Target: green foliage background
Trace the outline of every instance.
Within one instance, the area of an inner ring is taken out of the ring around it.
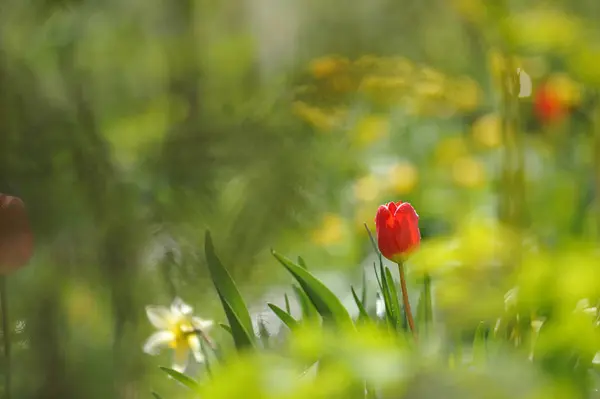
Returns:
[[[257,301],[267,288],[288,278],[268,252],[273,247],[284,253],[302,254],[313,268],[339,271],[358,279],[361,263],[372,252],[362,222],[371,224],[378,203],[400,199],[412,202],[421,216],[424,246],[411,268],[414,282],[423,270],[439,276],[439,319],[468,336],[481,320],[492,322],[507,290],[521,281],[523,298],[535,309],[554,302],[573,310],[578,299],[598,297],[595,244],[600,223],[596,195],[599,179],[600,108],[597,104],[600,2],[431,0],[418,2],[378,0],[278,2],[273,0],[222,1],[194,0],[48,1],[0,0],[0,191],[22,197],[27,206],[36,235],[36,254],[29,266],[9,277],[9,308],[14,332],[12,372],[15,398],[143,398],[154,388],[168,398],[182,391],[156,367],[170,360],[143,355],[140,345],[152,330],[143,313],[146,304],[168,304],[175,295],[183,296],[204,317],[224,320],[209,278],[202,245],[204,230],[211,229],[223,260],[249,302]],[[520,66],[532,76],[535,88],[554,75],[566,76],[578,94],[567,119],[544,125],[532,113],[534,97],[507,101],[497,62]],[[547,344],[551,349],[570,351],[575,340],[597,348],[598,334],[591,326],[586,337],[567,320]],[[419,381],[437,378],[451,386],[455,372],[440,371],[431,366],[402,397],[442,397],[418,393]],[[479,120],[490,114],[515,128],[501,134]],[[510,240],[496,226],[477,223],[486,218],[499,219],[510,233]],[[250,362],[236,369],[242,382],[252,367]],[[321,386],[333,386],[338,376],[334,373]],[[487,388],[476,382],[472,396]],[[553,369],[554,377],[569,374],[563,369]],[[523,251],[523,242],[542,253]],[[511,374],[506,380],[515,383],[520,376]],[[482,124],[483,134],[473,133]]]

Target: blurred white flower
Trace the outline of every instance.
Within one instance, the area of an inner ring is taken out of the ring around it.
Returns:
[[[578,313],[580,312],[595,318],[598,314],[598,310],[597,307],[592,307],[588,299],[583,299],[577,302],[574,312]]]
[[[190,353],[191,352],[197,362],[201,363],[205,360],[201,350],[200,336],[204,336],[208,340],[206,333],[213,325],[213,321],[199,318],[192,315],[193,308],[184,302],[179,298],[175,298],[169,309],[163,306],[147,306],[146,309],[147,316],[152,325],[159,330],[150,336],[145,343],[143,349],[145,353],[152,355],[157,355],[161,349],[169,348],[174,350],[174,356],[172,368],[177,371],[184,372],[187,367]]]
[[[530,76],[524,71],[519,68],[517,68],[517,73],[519,76],[520,87],[518,97],[522,98],[531,96],[532,92],[532,81]]]
[[[385,316],[386,310],[385,306],[385,302],[383,298],[380,293],[377,293],[376,308],[376,313],[377,317],[382,318]]]

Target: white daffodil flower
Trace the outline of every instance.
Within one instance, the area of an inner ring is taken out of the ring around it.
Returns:
[[[170,348],[174,350],[173,369],[180,372],[184,372],[187,367],[190,351],[198,363],[204,362],[204,357],[201,350],[200,336],[207,337],[206,332],[213,326],[213,321],[209,320],[204,320],[198,317],[192,316],[193,308],[184,302],[179,298],[175,298],[169,309],[163,306],[147,306],[146,309],[147,316],[151,324],[159,330],[150,336],[145,343],[143,349],[145,353],[152,355],[157,355],[161,349]]]

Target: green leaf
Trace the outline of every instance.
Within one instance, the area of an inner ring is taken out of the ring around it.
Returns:
[[[219,322],[219,326],[224,330],[230,334],[232,334],[232,331],[230,326],[226,324],[220,323]]]
[[[381,279],[378,273],[376,264],[374,262],[374,271],[380,288],[380,292],[383,300],[384,300],[386,320],[389,325],[395,326],[396,324],[392,311],[391,300],[390,302],[389,292],[385,278],[385,274],[382,266],[380,267]]]
[[[475,332],[472,351],[473,361],[474,364],[480,364],[485,363],[486,357],[486,350],[485,327],[485,322],[480,322]]]
[[[308,320],[313,320],[318,317],[318,313],[314,306],[306,294],[301,288],[294,284],[292,284],[292,287],[300,305],[302,311],[302,315],[303,319]]]
[[[384,276],[385,284],[387,290],[394,322],[396,328],[403,328],[404,322],[403,312],[401,308],[397,290],[396,285],[391,274],[390,269],[386,267]]]
[[[345,308],[335,294],[328,289],[324,284],[309,272],[278,253],[271,251],[277,260],[289,271],[298,282],[324,320],[328,322],[332,322],[337,325],[353,325],[352,319]]]
[[[298,261],[298,265],[307,270],[308,270],[308,268],[305,261],[304,260],[301,256],[298,256],[297,261]]]
[[[162,399],[162,397],[157,393],[153,391],[151,393],[154,398],[155,399]]]
[[[351,291],[359,311],[359,316],[358,320],[360,320],[360,321],[369,319],[368,313],[366,311],[363,303],[358,297],[354,289],[355,288],[351,286]]]
[[[364,270],[363,269],[362,278],[362,283],[363,287],[361,297],[361,302],[366,309],[367,305],[367,287],[366,274]]]
[[[215,252],[211,236],[208,230],[205,237],[205,252],[208,266],[212,281],[216,289],[228,319],[235,345],[238,350],[254,346],[254,339],[253,328],[250,316],[246,306],[234,282],[226,268],[222,265]]]
[[[161,366],[160,369],[166,372],[170,376],[185,386],[193,391],[198,392],[200,391],[200,386],[198,382],[188,376],[173,369]]]
[[[291,308],[288,295],[286,294],[284,294],[285,306],[286,312],[290,314],[291,314]]]
[[[224,296],[218,291],[218,295],[222,303],[227,318],[230,324],[231,333],[236,347],[239,350],[241,350],[254,347],[254,335],[251,335],[241,323],[239,316],[235,312],[232,307]],[[253,331],[253,329],[249,331]]]
[[[280,320],[291,330],[292,330],[298,326],[298,321],[294,319],[291,315],[279,307],[274,304],[270,303],[268,303],[269,308],[273,311]]]

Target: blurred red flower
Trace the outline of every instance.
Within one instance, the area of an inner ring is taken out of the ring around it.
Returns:
[[[559,94],[548,85],[544,83],[536,92],[534,99],[534,111],[538,119],[544,124],[557,122],[567,115],[568,108],[562,101]]]
[[[0,275],[6,275],[26,265],[33,253],[33,235],[30,226],[29,221],[23,201],[19,198],[0,193]]]
[[[378,246],[383,256],[395,262],[401,261],[420,244],[421,237],[418,225],[418,216],[414,208],[409,203],[398,201],[400,202],[391,202],[385,205],[381,205],[378,209],[375,221],[377,234]]]

